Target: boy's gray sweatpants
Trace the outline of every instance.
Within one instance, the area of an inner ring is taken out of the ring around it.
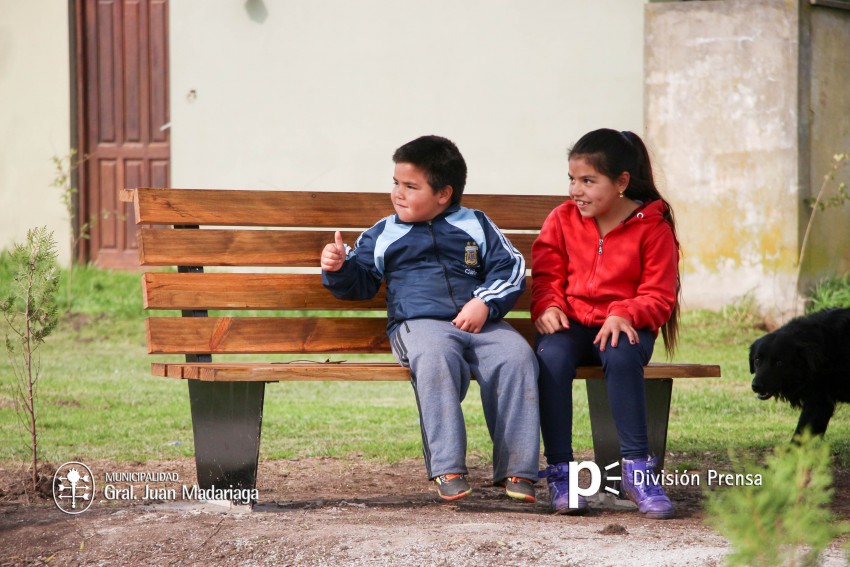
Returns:
[[[536,357],[525,339],[508,324],[503,321],[487,323],[479,334],[458,330],[451,322],[429,319],[417,319],[405,321],[391,337],[393,352],[400,363],[411,369],[411,380],[419,410],[424,455],[428,478],[454,473],[467,473],[466,458],[466,431],[461,405],[470,384],[470,373],[474,374],[479,384],[484,415],[493,444],[493,481],[497,482],[507,477],[517,476],[536,481],[539,467],[539,417]]]

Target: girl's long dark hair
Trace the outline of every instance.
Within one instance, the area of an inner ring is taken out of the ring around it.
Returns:
[[[628,131],[622,132],[610,129],[599,129],[586,134],[569,150],[568,158],[580,157],[597,170],[614,181],[624,172],[629,172],[630,180],[624,194],[630,199],[646,203],[660,199],[666,206],[665,218],[670,225],[677,242],[675,218],[671,206],[661,195],[655,183],[648,151],[642,139],[635,133]],[[681,292],[681,281],[677,263],[676,288],[676,300],[670,317],[661,329],[668,358],[672,358],[678,341],[679,329],[679,308]]]

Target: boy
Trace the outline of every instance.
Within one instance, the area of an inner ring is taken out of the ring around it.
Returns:
[[[502,319],[524,289],[526,268],[523,257],[483,213],[459,206],[466,181],[466,164],[455,144],[439,136],[424,136],[405,144],[394,152],[394,187],[390,195],[396,214],[383,219],[359,236],[353,251],[344,246],[339,231],[322,252],[323,283],[337,298],[354,300],[372,298],[386,279],[388,332],[394,355],[401,365],[410,368],[411,381],[418,404],[426,469],[442,500],[458,500],[472,492],[466,478],[466,433],[461,406],[473,372],[479,384],[485,418],[493,444],[493,483],[505,486],[507,496],[534,503],[539,455],[539,420],[536,359],[526,340]]]

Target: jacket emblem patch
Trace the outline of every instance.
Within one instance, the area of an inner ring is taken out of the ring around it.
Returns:
[[[468,242],[465,248],[465,252],[464,261],[467,266],[477,266],[479,262],[478,255],[479,247],[473,242]]]

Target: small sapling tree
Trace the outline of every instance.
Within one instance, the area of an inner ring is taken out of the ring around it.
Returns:
[[[44,227],[28,230],[26,244],[15,244],[12,254],[13,277],[0,301],[0,307],[7,325],[5,345],[15,378],[13,387],[19,419],[30,436],[33,492],[38,488],[38,473],[37,401],[37,385],[41,371],[40,348],[46,338],[55,328],[58,322],[58,313],[56,298],[59,279],[56,245],[53,234]]]

